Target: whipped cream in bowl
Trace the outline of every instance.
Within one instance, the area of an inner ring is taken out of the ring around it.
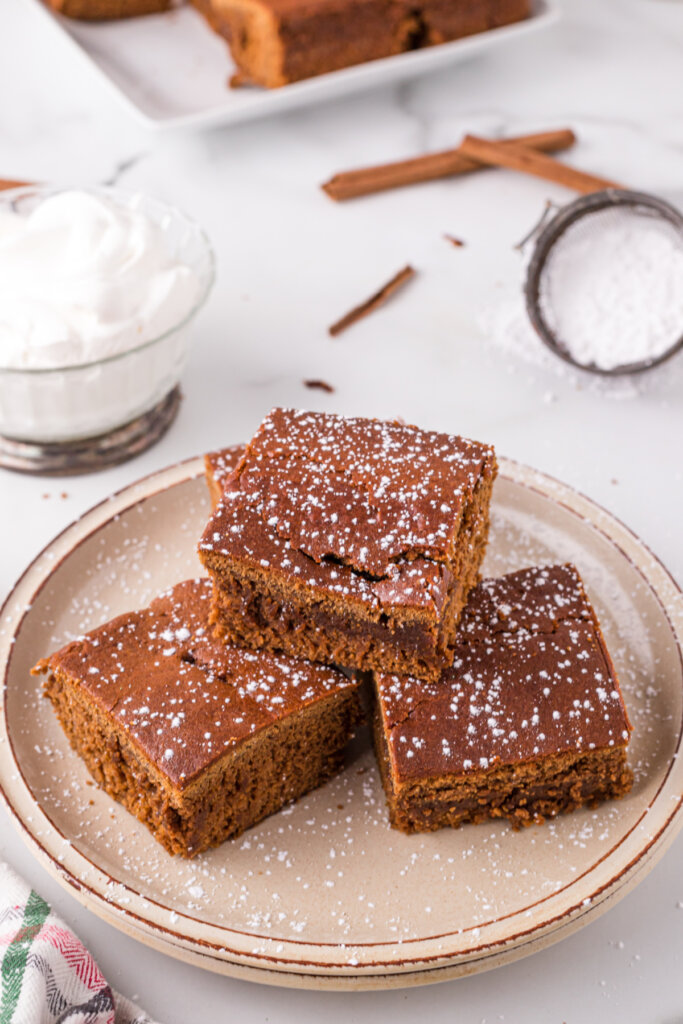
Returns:
[[[178,211],[146,196],[127,194],[116,189],[61,190],[45,187],[27,187],[0,194],[0,434],[4,440],[45,445],[60,445],[106,435],[149,413],[177,387],[186,359],[189,324],[203,304],[213,283],[214,267],[212,250],[201,228]]]

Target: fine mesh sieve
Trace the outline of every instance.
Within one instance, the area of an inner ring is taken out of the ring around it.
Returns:
[[[582,369],[605,375],[638,373],[658,365],[683,348],[683,215],[667,202],[643,192],[609,189],[581,197],[561,209],[548,223],[542,221],[527,271],[525,290],[526,309],[532,324],[546,346],[563,360]]]

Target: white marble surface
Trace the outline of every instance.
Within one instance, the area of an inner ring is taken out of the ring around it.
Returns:
[[[678,578],[683,580],[681,443],[683,439],[683,373],[680,363],[649,380],[637,393],[619,398],[490,346],[481,327],[504,312],[519,283],[520,259],[513,246],[535,222],[547,198],[562,202],[572,197],[562,189],[506,172],[490,172],[335,206],[316,187],[335,170],[454,144],[463,131],[506,134],[570,124],[582,140],[568,159],[587,169],[683,202],[683,4],[678,0],[564,0],[562,21],[555,27],[446,72],[272,120],[198,135],[159,137],[144,132],[21,0],[3,0],[0,39],[0,176],[78,183],[108,179],[121,168],[120,183],[174,202],[206,224],[216,247],[219,269],[216,289],[201,317],[184,385],[186,397],[178,420],[161,444],[135,461],[92,477],[57,481],[0,473],[0,598],[39,549],[70,520],[111,491],[177,459],[246,437],[272,404],[295,404],[350,413],[391,415],[493,441],[502,454],[523,460],[567,481],[608,507],[644,538]],[[427,989],[358,995],[283,992],[202,973],[137,944],[80,907],[31,857],[0,810],[0,854],[32,881],[90,946],[114,986],[138,999],[162,1024],[211,1022],[412,1020],[426,1009],[434,1021],[574,1022],[578,1020],[683,1022],[681,963],[683,944],[683,836],[639,887],[602,918],[567,940],[531,958],[490,973]],[[333,341],[325,327],[408,261],[420,275],[391,305]],[[331,396],[303,389],[302,378],[323,377],[337,388]],[[456,250],[441,238],[447,231],[467,241]]]

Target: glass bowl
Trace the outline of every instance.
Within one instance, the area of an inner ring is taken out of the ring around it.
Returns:
[[[206,301],[214,280],[214,254],[207,237],[201,227],[176,209],[154,199],[111,188],[79,189],[122,205],[132,206],[163,230],[169,254],[195,272],[200,290],[192,308],[170,329],[120,353],[84,363],[43,368],[23,368],[3,366],[0,352],[0,463],[11,468],[51,472],[75,472],[98,467],[136,454],[161,436],[174,417],[178,404],[178,385],[186,362],[191,322]],[[48,197],[65,189],[29,186],[10,190],[0,195],[0,208],[27,214]]]

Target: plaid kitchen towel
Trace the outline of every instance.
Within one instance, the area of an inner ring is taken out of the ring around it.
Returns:
[[[155,1024],[133,1004],[113,991],[106,981],[93,958],[77,938],[52,911],[47,903],[4,863],[0,862],[0,1024]]]

